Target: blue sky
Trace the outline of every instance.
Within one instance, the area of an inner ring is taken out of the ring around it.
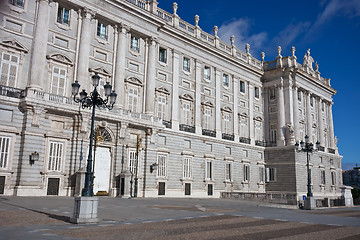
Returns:
[[[312,0],[294,1],[283,0],[271,1],[266,0],[250,1],[182,0],[177,0],[178,6],[177,14],[185,21],[194,24],[194,17],[197,13],[200,18],[199,25],[204,31],[213,34],[212,29],[215,24],[219,27],[219,35],[223,41],[229,42],[230,35],[235,35],[235,45],[243,51],[246,43],[251,45],[250,53],[259,60],[262,50],[266,53],[265,61],[272,61],[277,54],[276,47],[281,46],[283,56],[291,55],[291,46],[296,46],[296,55],[300,63],[306,51],[309,47],[314,60],[318,62],[322,78],[331,78],[331,85],[338,91],[334,98],[333,112],[335,131],[335,135],[338,139],[339,154],[343,155],[343,169],[351,169],[357,162],[360,166],[360,155],[355,153],[360,146],[356,136],[360,136],[360,83],[359,62],[360,52],[360,0],[322,0],[316,1]],[[160,8],[172,13],[172,1],[158,0]]]

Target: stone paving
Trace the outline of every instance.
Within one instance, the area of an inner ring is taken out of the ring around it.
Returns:
[[[74,199],[67,197],[17,197],[1,196],[0,201],[0,239],[154,239],[305,239],[360,239],[360,207],[346,208],[321,209],[310,211],[300,210],[279,205],[267,205],[263,203],[225,199],[169,199],[165,198],[145,199],[128,199],[101,197],[99,203],[99,216],[101,220],[98,224],[84,225],[77,225],[69,223],[69,219],[72,215]]]

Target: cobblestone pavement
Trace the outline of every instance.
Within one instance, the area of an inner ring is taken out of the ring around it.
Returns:
[[[98,224],[86,225],[76,225],[68,222],[73,210],[74,199],[67,197],[15,197],[1,196],[0,201],[0,239],[130,239],[283,239],[360,239],[360,207],[323,209],[309,211],[293,209],[278,205],[266,205],[254,202],[224,199],[126,199],[102,197],[99,202],[99,216],[101,220]]]

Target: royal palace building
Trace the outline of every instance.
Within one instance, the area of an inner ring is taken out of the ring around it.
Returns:
[[[173,3],[173,14],[159,8],[157,0],[6,0],[0,7],[0,70],[1,74],[0,99],[0,195],[41,196],[49,195],[74,196],[81,192],[89,146],[91,109],[83,109],[73,98],[71,88],[75,80],[88,92],[92,91],[91,77],[97,73],[101,78],[98,92],[103,95],[105,82],[109,82],[118,95],[113,110],[96,109],[95,119],[96,149],[94,153],[94,193],[113,196],[163,197],[197,197],[204,198],[233,197],[278,199],[297,204],[307,192],[307,153],[296,151],[295,145],[308,135],[311,143],[320,142],[320,147],[310,154],[311,188],[316,199],[340,199],[344,197],[341,162],[334,135],[332,108],[332,96],[337,92],[330,86],[330,80],[320,76],[319,68],[308,50],[299,62],[293,46],[291,56],[282,56],[280,46],[275,61],[265,61],[265,53],[261,53],[261,61],[252,56],[248,43],[243,52],[234,45],[234,36],[228,45],[218,37],[216,25],[213,34],[206,33],[199,27],[199,16],[195,16],[194,24],[187,23],[177,15],[177,4]],[[134,179],[138,179],[136,189]]]

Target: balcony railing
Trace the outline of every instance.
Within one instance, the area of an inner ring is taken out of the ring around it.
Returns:
[[[202,129],[202,135],[213,137],[216,137],[216,131],[206,129]]]
[[[182,131],[193,133],[195,133],[195,126],[192,126],[184,124],[180,124],[179,126],[179,130]]]
[[[317,149],[320,151],[325,152],[325,147],[321,146]]]
[[[20,98],[24,97],[24,90],[15,88],[2,85],[0,85],[0,95],[15,98]]]
[[[251,139],[250,138],[240,137],[239,138],[239,142],[249,144],[251,143]]]
[[[171,121],[163,120],[162,119],[163,126],[164,124],[166,128],[172,128],[172,122]]]
[[[328,148],[328,153],[335,154],[335,149]]]
[[[266,142],[261,140],[255,140],[255,145],[258,146],[264,146],[265,147],[266,146]]]
[[[222,133],[222,139],[234,141],[234,135],[232,134]]]

